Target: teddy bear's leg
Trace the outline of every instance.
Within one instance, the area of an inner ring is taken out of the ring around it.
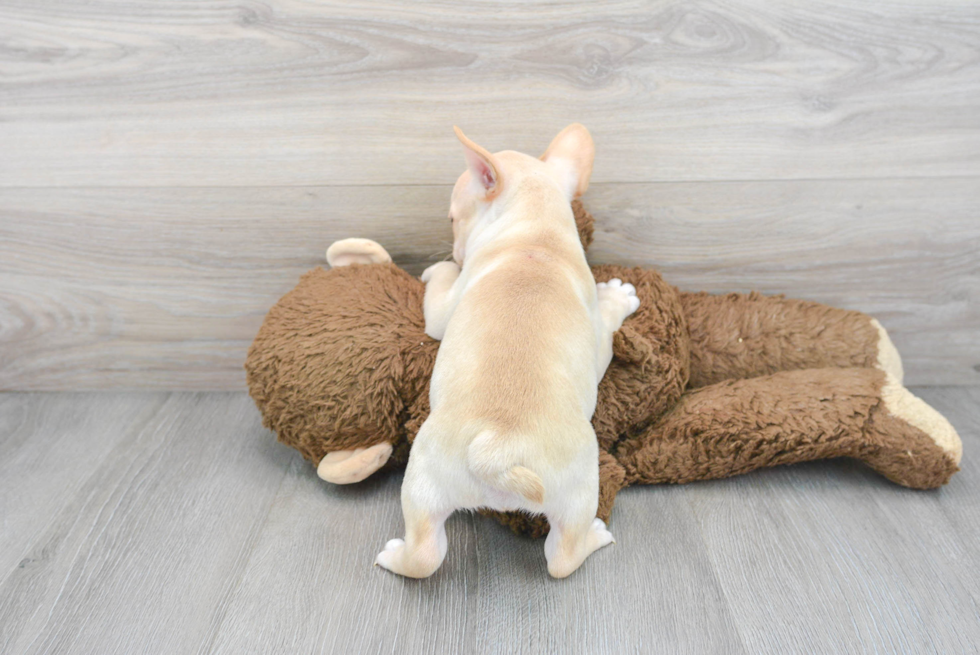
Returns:
[[[382,552],[378,554],[375,563],[390,571],[407,577],[424,578],[433,574],[442,563],[447,552],[448,543],[444,524],[455,508],[448,506],[438,506],[432,502],[436,495],[430,492],[439,488],[435,481],[422,479],[426,474],[413,467],[410,459],[402,487],[402,507],[406,528],[405,539],[390,539]]]
[[[710,295],[705,293],[681,293],[680,297],[691,335],[691,363],[690,386],[696,388],[729,379],[743,379],[782,371],[834,367],[862,367],[877,368],[890,374],[901,383],[903,375],[901,359],[884,328],[874,319],[859,312],[839,309],[811,302],[757,294]]]
[[[348,238],[333,243],[326,251],[326,258],[329,265],[333,268],[355,264],[391,263],[392,259],[385,249],[379,244],[373,240],[361,238]]]
[[[962,448],[959,437],[945,418],[902,386],[895,378],[874,368],[833,368],[783,372],[751,379],[724,382],[687,392],[672,412],[637,437],[624,442],[617,454],[630,483],[684,483],[696,480],[726,477],[768,466],[837,457],[859,458],[893,482],[915,488],[934,488],[945,484],[958,469]]]

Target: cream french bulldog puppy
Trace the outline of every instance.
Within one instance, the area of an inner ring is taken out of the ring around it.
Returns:
[[[444,521],[457,509],[489,508],[545,513],[552,527],[544,545],[550,575],[563,578],[575,571],[592,552],[614,541],[603,522],[596,518],[599,486],[597,439],[590,422],[597,401],[597,387],[612,357],[612,335],[639,305],[633,286],[616,280],[597,285],[588,266],[569,202],[587,190],[595,151],[590,133],[580,124],[565,127],[540,159],[510,150],[490,154],[456,129],[468,167],[456,182],[449,211],[454,235],[453,260],[432,265],[423,273],[425,332],[441,342],[431,381],[430,411],[413,444],[401,491],[406,537],[389,541],[375,562],[394,573],[417,578],[431,576],[443,562],[448,547]]]

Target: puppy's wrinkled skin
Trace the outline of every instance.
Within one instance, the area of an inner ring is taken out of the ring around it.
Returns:
[[[550,574],[556,577],[568,576],[595,550],[613,541],[596,512],[598,501],[598,444],[590,421],[596,405],[597,387],[612,357],[612,335],[640,303],[632,286],[615,279],[597,286],[586,261],[569,202],[587,189],[594,155],[592,138],[584,127],[575,123],[559,133],[540,160],[511,150],[491,154],[457,130],[468,166],[455,184],[450,209],[454,235],[453,261],[434,264],[423,273],[426,334],[442,341],[431,380],[431,412],[414,441],[401,493],[407,536],[389,541],[375,562],[393,572],[412,577],[428,577],[442,564],[448,546],[443,522],[458,508],[518,509],[547,516],[551,529],[544,548]]]

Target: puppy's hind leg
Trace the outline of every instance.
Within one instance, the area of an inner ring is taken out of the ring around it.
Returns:
[[[596,467],[595,478],[574,494],[570,503],[566,502],[562,507],[547,510],[546,514],[551,528],[545,543],[545,553],[548,564],[548,571],[554,578],[564,578],[578,569],[587,557],[600,548],[614,542],[612,534],[607,530],[604,522],[596,516],[598,505],[598,467]]]
[[[382,552],[378,554],[375,563],[388,570],[407,577],[418,578],[428,577],[436,571],[444,560],[447,550],[447,538],[445,530],[445,522],[455,508],[438,501],[441,495],[436,487],[422,474],[415,474],[410,462],[402,487],[402,507],[406,528],[405,539],[390,539]]]

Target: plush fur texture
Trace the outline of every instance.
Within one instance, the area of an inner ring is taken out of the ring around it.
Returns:
[[[634,285],[642,304],[614,336],[614,359],[601,383],[593,422],[600,443],[600,518],[608,521],[617,491],[631,484],[684,483],[739,474],[762,467],[836,457],[855,457],[896,483],[920,489],[942,486],[957,469],[962,449],[954,429],[937,412],[901,387],[901,366],[886,335],[868,316],[815,303],[753,294],[714,295],[678,292],[651,269],[596,265],[592,270],[597,282],[617,277]],[[411,442],[428,413],[428,382],[439,343],[425,335],[422,308],[424,284],[392,264],[355,265],[312,270],[271,309],[245,361],[249,387],[266,426],[315,465],[328,453],[388,442],[395,448],[385,468],[404,466]],[[544,518],[489,512],[516,531],[538,536],[548,532]],[[593,219],[576,200],[574,207],[583,245],[591,243]]]

